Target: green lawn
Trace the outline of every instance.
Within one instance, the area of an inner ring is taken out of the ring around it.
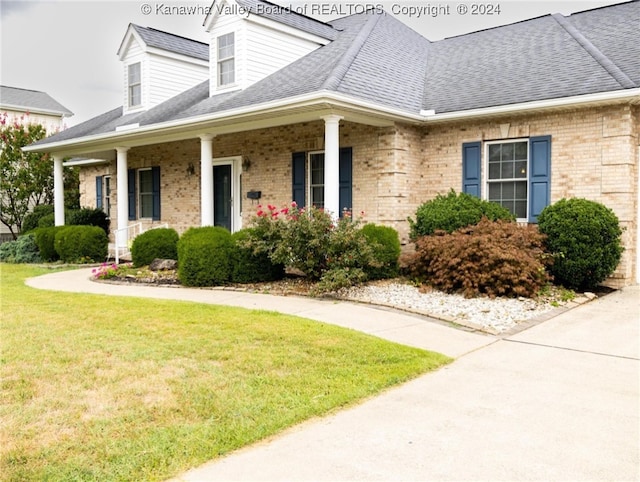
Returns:
[[[275,313],[187,303],[40,291],[24,286],[24,279],[48,272],[40,267],[2,264],[1,269],[0,371],[2,386],[0,409],[0,480],[162,480],[304,420],[357,401],[451,361],[447,357],[396,344],[333,326]]]

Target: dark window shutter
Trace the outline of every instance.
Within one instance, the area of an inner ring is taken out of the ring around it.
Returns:
[[[470,143],[464,143],[462,147],[463,177],[463,184],[462,191],[477,197],[481,197],[481,142],[472,142]]]
[[[136,199],[135,195],[136,189],[136,171],[133,169],[129,169],[127,174],[128,174],[128,220],[134,220],[137,218],[136,213]]]
[[[298,152],[292,154],[292,200],[301,208],[305,206],[306,202],[305,196],[306,160],[306,153],[302,152]]]
[[[103,176],[96,176],[96,208],[101,209],[103,209]]]
[[[540,213],[550,202],[551,155],[551,136],[531,137],[529,141],[530,151],[529,184],[529,222],[537,222],[537,218]]]
[[[340,217],[342,217],[344,209],[351,211],[352,209],[352,148],[341,148],[339,154],[339,199]]]
[[[152,177],[153,199],[153,207],[152,220],[161,220],[160,187],[160,167],[156,166],[157,167],[152,167]]]

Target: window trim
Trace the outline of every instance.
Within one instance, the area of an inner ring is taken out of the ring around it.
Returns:
[[[484,159],[481,160],[482,172],[482,182],[481,199],[489,201],[489,190],[490,184],[496,184],[506,182],[525,182],[526,190],[526,202],[525,217],[521,217],[516,218],[517,222],[522,223],[529,223],[529,213],[531,200],[530,198],[531,194],[529,185],[530,179],[531,163],[530,138],[524,137],[523,138],[499,139],[488,141],[483,141],[482,152]],[[491,145],[515,144],[519,142],[524,142],[527,149],[527,156],[526,160],[527,164],[526,175],[524,178],[517,178],[489,180],[489,149]]]
[[[236,36],[234,31],[219,35],[216,39],[216,74],[217,86],[220,88],[232,87],[236,85]],[[220,54],[221,48],[220,43],[221,39],[227,38],[231,37],[232,41],[231,48],[232,46],[232,54],[222,58]],[[223,77],[222,65],[230,63],[232,67],[231,72],[231,80],[223,83],[222,75]]]
[[[127,86],[128,108],[134,108],[141,107],[143,103],[142,100],[142,62],[135,62],[127,66]],[[139,78],[137,82],[131,82],[132,75],[131,74],[132,68],[137,66],[138,69]],[[138,87],[139,93],[139,102],[136,104],[133,103],[133,90]]]

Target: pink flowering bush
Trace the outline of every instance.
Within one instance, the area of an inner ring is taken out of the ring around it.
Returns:
[[[245,242],[256,253],[266,253],[274,264],[281,264],[301,271],[312,280],[319,281],[317,288],[320,292],[331,291],[365,281],[368,277],[367,272],[377,264],[371,247],[361,229],[363,223],[362,216],[358,219],[352,219],[350,212],[345,211],[340,219],[336,220],[326,211],[314,207],[300,208],[295,202],[281,208],[272,205],[260,206],[252,222],[251,236]]]
[[[117,272],[118,274],[119,266],[114,263],[102,263],[99,267],[92,269],[92,274],[94,278],[99,279],[110,279],[116,276]]]

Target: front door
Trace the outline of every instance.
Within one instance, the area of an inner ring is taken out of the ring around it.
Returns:
[[[214,225],[224,227],[230,231],[232,230],[232,164],[222,164],[213,166],[214,174],[214,180],[213,184],[214,192]]]

